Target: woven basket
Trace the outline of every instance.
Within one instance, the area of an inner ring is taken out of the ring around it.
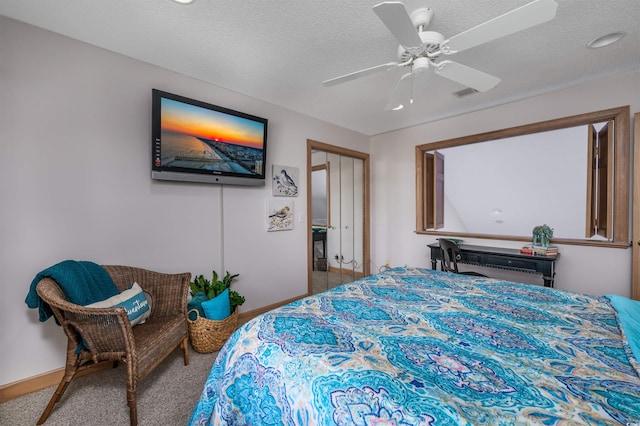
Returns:
[[[236,308],[231,315],[222,320],[211,320],[200,316],[197,309],[191,309],[187,314],[188,328],[190,340],[193,348],[196,352],[203,353],[209,353],[220,350],[226,341],[236,329],[238,317],[238,309]],[[190,319],[191,312],[195,312],[196,316],[195,320]]]

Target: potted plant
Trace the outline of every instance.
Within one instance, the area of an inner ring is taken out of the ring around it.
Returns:
[[[212,279],[210,280],[201,275],[196,276],[190,284],[191,294],[193,297],[191,307],[199,310],[201,314],[210,319],[220,320],[225,318],[245,302],[245,298],[236,291],[230,289],[232,281],[240,275],[238,274],[232,275],[227,271],[225,276],[221,280],[215,269],[212,273]],[[219,314],[207,314],[207,312],[219,311]],[[198,304],[202,305],[202,309],[198,309]]]
[[[187,306],[187,318],[190,338],[193,348],[198,352],[207,353],[219,350],[230,335],[236,330],[238,314],[236,309],[245,302],[245,298],[235,291],[230,289],[232,281],[240,275],[238,274],[232,275],[227,271],[225,276],[221,278],[214,269],[211,281],[202,275],[196,276],[190,284],[192,299]]]

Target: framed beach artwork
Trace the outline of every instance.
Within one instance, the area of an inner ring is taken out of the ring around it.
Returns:
[[[295,167],[276,165],[272,165],[272,195],[277,196],[293,197],[298,195],[298,184],[299,169]]]
[[[292,230],[294,227],[294,216],[293,201],[291,200],[275,199],[270,199],[268,203],[267,214],[267,232],[275,231]]]

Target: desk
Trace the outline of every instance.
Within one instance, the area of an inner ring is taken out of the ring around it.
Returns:
[[[516,271],[521,272],[542,274],[545,287],[554,287],[555,263],[559,257],[559,253],[555,256],[534,256],[521,254],[519,249],[500,248],[460,244],[461,254],[461,259],[458,259],[458,263],[476,265]],[[437,261],[442,259],[442,255],[439,243],[433,243],[428,245],[431,257],[432,269],[437,269]]]

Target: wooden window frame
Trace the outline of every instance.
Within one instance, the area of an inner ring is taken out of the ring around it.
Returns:
[[[447,232],[439,230],[427,230],[424,208],[425,202],[425,170],[423,157],[425,152],[523,135],[613,120],[614,128],[613,167],[611,171],[613,183],[612,213],[613,227],[613,237],[611,241],[571,238],[553,238],[553,244],[562,244],[619,248],[626,248],[630,247],[629,232],[630,198],[630,106],[624,106],[615,108],[567,117],[499,130],[419,145],[415,147],[416,169],[416,234],[518,241],[531,241],[531,236],[487,234],[456,232]]]

